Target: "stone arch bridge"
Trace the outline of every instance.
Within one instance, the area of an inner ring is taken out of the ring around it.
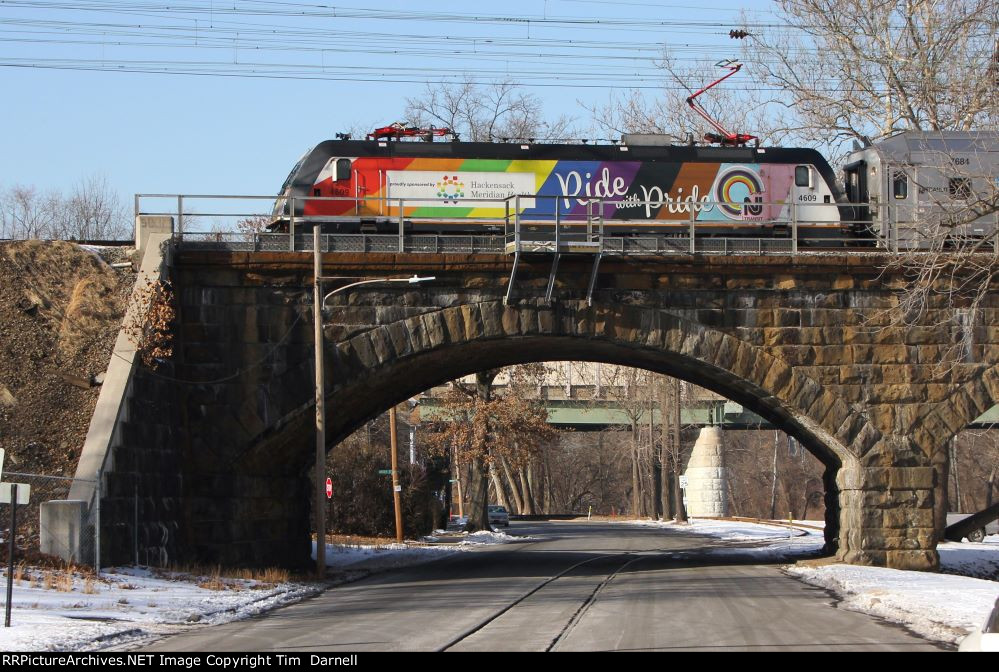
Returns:
[[[329,447],[390,406],[432,386],[482,369],[531,361],[577,359],[641,367],[684,379],[735,400],[793,435],[826,465],[827,547],[843,561],[913,569],[936,569],[946,496],[947,446],[951,437],[999,400],[999,328],[990,326],[999,312],[999,295],[989,297],[972,332],[973,343],[958,364],[940,365],[962,332],[944,325],[952,316],[932,307],[924,317],[928,326],[891,328],[884,311],[896,306],[906,283],[883,269],[885,259],[875,255],[607,258],[601,265],[591,304],[586,300],[591,260],[563,257],[550,302],[544,300],[551,260],[522,258],[511,301],[504,301],[512,261],[503,255],[335,254],[324,256],[324,276],[384,277],[416,274],[437,276],[425,285],[373,285],[332,297],[326,350]],[[302,566],[309,562],[309,511],[313,488],[305,473],[314,462],[312,255],[299,252],[210,252],[180,248],[174,255],[171,274],[177,297],[179,327],[170,368],[137,372],[121,425],[102,504],[105,515],[105,560],[131,559],[133,532],[128,523],[137,490],[141,512],[138,533],[141,560],[152,563],[177,562]]]

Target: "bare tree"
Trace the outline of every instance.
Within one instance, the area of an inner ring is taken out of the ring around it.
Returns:
[[[61,198],[57,192],[40,193],[35,187],[18,185],[0,192],[0,236],[18,239],[41,238],[52,238],[52,223],[61,208]]]
[[[748,36],[745,57],[763,84],[774,93],[772,101],[790,112],[788,128],[801,135],[819,137],[829,141],[879,139],[902,130],[966,130],[995,126],[998,112],[994,63],[996,30],[999,25],[999,6],[992,0],[777,0],[778,17],[785,28],[752,30]]]
[[[482,84],[470,76],[457,83],[438,87],[428,84],[422,96],[407,99],[406,115],[409,122],[420,127],[437,126],[451,128],[464,140],[488,142],[509,139],[565,139],[570,132],[571,119],[563,115],[551,121],[544,118],[542,101],[532,94],[523,92],[516,84],[508,80]]]
[[[127,210],[122,204],[118,194],[111,187],[106,176],[100,175],[93,175],[79,181],[69,196],[63,200],[62,237],[81,240],[114,240],[123,239],[131,234],[131,227]]]
[[[913,220],[914,237],[887,263],[886,270],[907,280],[898,308],[876,317],[876,325],[894,327],[939,326],[953,330],[957,337],[949,354],[939,360],[947,368],[970,360],[974,327],[981,323],[979,308],[999,270],[999,258],[993,253],[999,243],[999,186],[995,178],[995,128],[999,120],[999,60],[999,5],[993,0],[777,0],[781,28],[750,29],[744,57],[772,95],[769,103],[785,109],[785,125],[790,133],[824,139],[834,163],[845,156],[847,143],[873,143],[902,131],[926,132],[987,130],[978,155],[947,148],[945,140],[937,140],[936,158],[923,149],[919,166],[895,162],[892,174],[909,180],[921,206]],[[898,217],[899,207],[894,202],[873,204],[870,212]]]
[[[117,194],[111,187],[106,177],[94,175],[81,180],[67,196],[55,190],[42,193],[32,186],[14,186],[0,192],[0,236],[15,238],[43,238],[77,240],[102,240],[123,239],[131,234],[130,216]]]
[[[499,464],[512,483],[515,493],[518,487],[521,500],[534,501],[536,493],[533,469],[534,462],[554,436],[556,431],[547,423],[547,413],[543,404],[515,393],[493,395],[492,383],[498,371],[477,373],[475,390],[467,389],[460,383],[453,383],[450,393],[444,400],[441,416],[433,423],[435,431],[426,438],[431,451],[439,455],[453,455],[468,473],[466,494],[469,504],[466,531],[472,532],[489,528],[487,511],[490,473]],[[519,477],[519,482],[512,482],[511,473]]]

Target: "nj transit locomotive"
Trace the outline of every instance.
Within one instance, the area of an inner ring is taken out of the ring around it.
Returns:
[[[682,236],[693,219],[697,236],[779,237],[788,235],[792,220],[798,223],[798,238],[829,244],[838,241],[922,248],[935,233],[931,229],[947,217],[961,217],[981,203],[986,214],[946,233],[954,236],[978,238],[990,236],[997,226],[996,208],[988,208],[999,188],[999,131],[905,132],[854,152],[848,157],[841,190],[828,163],[816,150],[804,149],[668,145],[658,136],[626,136],[620,145],[422,142],[330,140],[321,143],[302,156],[283,185],[274,209],[275,227],[286,228],[292,201],[296,216],[321,220],[326,232],[397,231],[400,220],[407,231],[462,234],[495,232],[516,215],[526,231],[558,220],[569,225],[600,218],[608,235],[675,232]]]
[[[569,225],[599,216],[608,235],[685,230],[693,218],[699,235],[752,236],[786,235],[792,220],[809,223],[809,231],[799,230],[800,237],[829,237],[852,233],[844,212],[845,196],[837,187],[831,166],[818,152],[808,149],[725,147],[656,144],[647,137],[627,137],[620,145],[370,141],[332,140],[320,143],[301,158],[283,185],[275,209],[275,220],[286,226],[292,201],[296,216],[322,220],[325,232],[396,231],[401,220],[407,231],[462,234],[495,231],[516,214],[525,228],[558,220]]]

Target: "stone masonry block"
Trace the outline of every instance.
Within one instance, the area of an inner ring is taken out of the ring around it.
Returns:
[[[414,349],[410,337],[410,332],[405,322],[395,322],[386,327],[387,334],[397,357],[402,357],[411,354]]]
[[[860,431],[849,445],[849,449],[854,455],[863,456],[867,454],[877,443],[881,439],[882,433],[870,424],[865,423]]]
[[[822,387],[814,381],[804,375],[796,373],[792,377],[789,385],[786,391],[785,401],[789,402],[795,408],[807,411],[822,393]]]
[[[775,396],[780,396],[786,389],[790,383],[793,370],[783,362],[776,360],[772,364],[763,381],[763,388],[769,391]]]
[[[498,301],[479,304],[482,326],[482,331],[481,336],[485,338],[498,338],[504,335],[502,319],[503,307]]]
[[[464,342],[466,339],[465,326],[462,311],[457,307],[453,307],[442,310],[440,314],[443,321],[446,334],[446,341],[455,344]]]
[[[460,307],[465,331],[464,338],[465,341],[472,341],[476,340],[482,336],[484,332],[484,326],[481,314],[480,304],[465,304]]]
[[[738,349],[738,341],[732,337],[728,336],[724,336],[720,341],[716,352],[713,359],[716,366],[725,370],[730,370],[736,360]]]
[[[446,343],[447,333],[441,310],[422,315],[421,318],[429,347],[434,348],[440,347]]]
[[[885,564],[888,568],[918,571],[939,571],[939,556],[936,550],[896,550],[898,551],[887,551]]]
[[[503,310],[501,318],[503,333],[508,336],[515,336],[520,335],[521,331],[520,320],[521,316],[521,312],[518,307],[510,306],[506,306]]]

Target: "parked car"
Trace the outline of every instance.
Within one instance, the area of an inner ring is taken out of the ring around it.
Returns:
[[[999,520],[995,520],[987,524],[982,528],[975,530],[968,534],[966,538],[970,541],[975,542],[980,542],[984,540],[985,536],[995,534],[999,534]],[[967,513],[948,513],[946,523],[948,527],[974,514]]]
[[[959,651],[965,652],[969,651],[976,652],[999,652],[999,599],[997,599],[993,609],[983,625],[972,632],[962,640],[959,646]]]
[[[509,514],[503,506],[493,505],[488,505],[488,515],[490,525],[509,527],[510,521]]]

